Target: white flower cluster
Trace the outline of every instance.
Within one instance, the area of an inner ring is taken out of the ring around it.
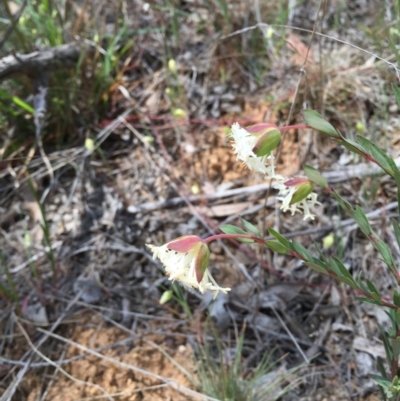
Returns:
[[[241,161],[251,170],[263,174],[268,178],[276,180],[272,187],[279,190],[277,199],[282,201],[281,209],[285,212],[290,211],[292,215],[298,212],[304,214],[304,220],[309,218],[313,220],[315,217],[309,210],[317,204],[321,204],[317,200],[317,194],[312,192],[303,199],[295,203],[291,204],[294,194],[298,191],[302,184],[285,185],[291,182],[289,179],[276,174],[275,172],[274,157],[272,152],[268,155],[260,157],[255,154],[253,150],[258,140],[258,136],[250,133],[244,128],[240,127],[239,123],[234,123],[231,128],[231,137],[233,140],[232,147],[234,148],[237,159]]]
[[[293,196],[298,189],[298,186],[287,187],[283,181],[278,181],[273,184],[274,188],[279,190],[277,197],[278,200],[282,201],[282,204],[280,208],[283,212],[290,211],[293,216],[295,212],[299,212],[304,214],[303,220],[310,218],[311,220],[315,220],[315,216],[310,212],[310,208],[314,207],[314,205],[321,203],[317,201],[317,194],[313,192],[309,194],[306,198],[296,203],[290,204]]]
[[[264,174],[271,178],[275,178],[275,173],[274,156],[271,154],[267,156],[259,157],[255,154],[253,150],[258,138],[247,131],[237,123],[234,123],[231,128],[231,137],[233,140],[232,146],[234,149],[237,156],[237,160],[239,160],[251,170],[260,173]]]
[[[153,254],[153,258],[158,258],[164,266],[166,273],[171,281],[178,281],[185,286],[199,290],[202,294],[208,290],[213,292],[214,299],[217,296],[219,291],[226,293],[231,290],[228,288],[223,288],[218,285],[207,268],[206,268],[200,281],[198,281],[196,269],[196,266],[200,252],[199,247],[193,245],[192,249],[187,252],[180,252],[169,248],[171,243],[167,243],[159,247],[150,244],[146,244],[151,250]],[[206,247],[205,243],[200,245],[202,245]]]

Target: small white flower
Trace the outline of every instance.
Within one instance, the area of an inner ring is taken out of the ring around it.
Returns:
[[[234,123],[231,128],[231,137],[233,140],[232,147],[234,148],[237,159],[241,161],[251,170],[267,175],[271,178],[276,178],[275,172],[274,157],[271,153],[267,156],[258,157],[253,151],[255,145],[258,139],[258,137],[249,133],[246,129],[242,128],[238,123]]]
[[[218,285],[207,268],[209,257],[209,251],[207,246],[199,237],[191,236],[185,236],[172,241],[159,247],[150,244],[146,244],[151,250],[153,254],[153,258],[157,258],[161,261],[165,268],[166,274],[169,275],[169,280],[174,281],[176,280],[187,287],[197,289],[202,293],[208,290],[214,292],[214,299],[220,291],[226,294],[231,288],[223,288]],[[203,274],[200,273],[204,270]]]
[[[298,202],[291,204],[292,199],[295,193],[301,188],[301,183],[297,185],[286,186],[284,181],[278,181],[273,184],[274,188],[279,190],[277,197],[278,200],[282,201],[281,209],[285,212],[289,210],[293,216],[297,212],[305,214],[303,220],[310,218],[311,220],[315,220],[315,216],[311,213],[310,208],[313,208],[317,204],[321,204],[317,200],[317,194],[313,192],[309,194],[303,199]]]

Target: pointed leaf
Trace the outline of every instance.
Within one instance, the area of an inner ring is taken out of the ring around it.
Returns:
[[[380,295],[378,291],[374,285],[370,280],[366,280],[366,283],[368,288],[371,293],[371,294],[375,294],[376,295],[381,299]]]
[[[399,306],[400,306],[400,295],[398,291],[396,290],[394,290],[393,293],[393,301],[394,305]],[[400,325],[399,326],[400,328]]]
[[[240,228],[233,225],[227,224],[219,227],[222,232],[228,234],[234,234],[245,235],[249,235],[247,232]],[[245,243],[252,243],[255,241],[254,240],[247,238],[236,238],[237,241]]]
[[[288,254],[289,252],[288,248],[287,248],[283,245],[277,241],[275,241],[269,240],[265,242],[265,245],[271,249],[273,251],[282,254]]]
[[[354,281],[347,278],[348,277],[340,276],[342,277],[338,277],[338,280],[344,283],[352,288],[357,288],[357,287],[354,282]],[[380,306],[380,303],[379,304]]]
[[[31,114],[34,114],[35,112],[34,108],[25,102],[21,99],[15,96],[12,96],[12,101],[19,107],[27,112]]]
[[[395,180],[397,188],[397,195],[398,207],[400,211],[400,171],[393,159],[390,159],[389,162],[391,169],[393,172],[393,177]]]
[[[384,241],[380,240],[378,240],[376,244],[376,248],[381,255],[382,255],[383,259],[385,262],[389,267],[394,265],[393,258],[389,247]]]
[[[361,136],[357,136],[357,141],[364,149],[368,151],[369,154],[376,160],[380,167],[390,175],[392,176],[393,175],[393,171],[391,169],[390,164],[390,160],[389,162],[390,157],[385,154],[385,153],[369,140],[366,138]]]
[[[233,225],[227,224],[226,224],[219,227],[222,232],[228,234],[247,234],[244,230],[240,228]]]
[[[291,248],[292,249],[297,253],[303,257],[306,261],[311,261],[313,260],[311,255],[305,247],[300,243],[294,240],[293,240],[291,244],[292,245]]]
[[[350,151],[361,156],[365,158],[365,157],[367,153],[365,149],[360,145],[352,140],[343,138],[341,142],[342,146],[343,146]]]
[[[379,372],[381,373],[382,377],[383,377],[388,379],[387,374],[384,367],[382,362],[382,358],[379,358],[378,356],[377,361],[377,367]],[[372,374],[371,376],[373,376]]]
[[[399,109],[400,107],[400,90],[396,85],[392,84],[392,88],[397,102]]]
[[[307,125],[333,138],[340,138],[338,131],[319,114],[315,111],[311,110],[304,110],[302,114],[305,121]]]
[[[359,227],[363,233],[367,236],[368,236],[372,233],[372,229],[368,220],[363,210],[358,206],[356,206],[352,217],[353,217]]]
[[[323,177],[319,171],[311,166],[307,165],[303,166],[305,174],[308,178],[311,181],[318,185],[319,185],[324,188],[327,188],[328,186],[327,180]]]
[[[332,193],[333,197],[337,200],[339,204],[345,212],[352,216],[354,212],[354,210],[351,204],[340,196],[336,191],[333,191]]]
[[[381,306],[381,303],[376,301],[375,300],[363,297],[356,297],[357,300],[361,302],[370,304],[374,305]]]
[[[318,264],[318,263],[307,261],[303,263],[319,273],[327,274],[328,276],[328,272],[327,269],[326,269]]]
[[[347,280],[347,282],[345,282],[353,288],[358,288],[358,287],[353,277],[350,273],[346,268],[342,262],[337,258],[332,259],[332,261],[333,262],[334,262],[338,268],[340,272],[341,277],[345,277]]]
[[[391,388],[392,383],[390,380],[385,377],[379,375],[371,374],[369,376],[376,381],[379,385],[385,389],[388,389],[390,386]]]
[[[242,218],[241,219],[242,223],[247,231],[252,234],[253,234],[259,238],[263,238],[262,234],[261,233],[258,229],[257,227],[256,227],[252,224],[246,220]]]
[[[391,220],[395,235],[398,246],[400,247],[400,226],[398,222],[393,217]]]
[[[290,248],[290,242],[284,237],[279,233],[270,227],[268,229],[269,234],[276,238],[279,242],[287,248]]]
[[[381,333],[382,339],[386,353],[387,361],[391,364],[393,358],[392,349],[386,332],[382,325],[378,323],[378,327]]]

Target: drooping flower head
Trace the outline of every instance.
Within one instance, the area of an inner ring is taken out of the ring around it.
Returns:
[[[278,181],[272,185],[274,188],[279,190],[277,199],[282,201],[281,209],[285,212],[289,210],[293,216],[297,211],[304,214],[303,221],[309,218],[313,220],[316,217],[311,213],[310,209],[316,205],[321,203],[317,201],[317,194],[313,192],[313,183],[306,178],[294,178],[286,181]]]
[[[207,244],[199,237],[195,236],[184,236],[173,240],[159,247],[150,244],[146,244],[151,250],[153,254],[153,258],[157,258],[161,261],[165,268],[166,274],[169,275],[169,280],[175,281],[176,280],[190,288],[198,289],[202,294],[208,290],[214,291],[214,299],[219,291],[227,293],[231,288],[223,288],[218,286],[211,274],[207,268],[210,254]]]
[[[271,178],[276,178],[275,171],[273,151],[279,143],[281,135],[275,125],[269,124],[258,124],[251,127],[243,128],[237,123],[234,123],[231,128],[231,132],[230,136],[233,140],[232,147],[233,147],[238,160],[242,161],[250,170],[264,174]]]

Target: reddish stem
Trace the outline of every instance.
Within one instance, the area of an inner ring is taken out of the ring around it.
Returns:
[[[310,128],[311,130],[311,127],[306,125],[299,124],[297,125],[291,125],[287,126],[279,127],[278,128],[279,131],[286,131],[292,129],[305,129]]]
[[[245,234],[218,234],[211,236],[203,240],[204,243],[208,243],[219,239],[231,239],[244,238],[253,240],[258,243],[263,244],[265,243],[265,240],[261,239],[261,238]]]

